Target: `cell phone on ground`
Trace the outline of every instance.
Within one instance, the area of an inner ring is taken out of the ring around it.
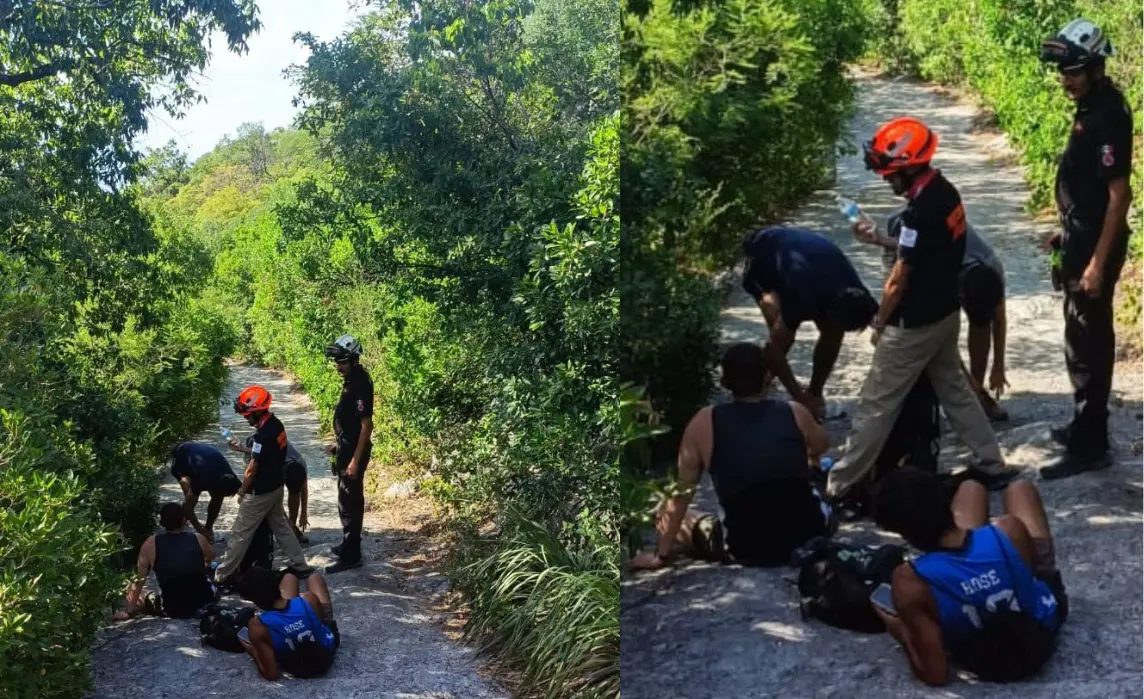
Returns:
[[[237,635],[240,641],[246,644],[250,645],[249,632],[248,627],[244,627],[239,630]]]
[[[890,585],[886,583],[881,583],[870,596],[870,601],[880,609],[890,615],[898,616],[892,600],[892,589]]]

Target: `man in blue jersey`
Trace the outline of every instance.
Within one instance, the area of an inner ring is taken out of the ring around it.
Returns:
[[[311,678],[323,676],[332,665],[340,640],[328,587],[320,574],[314,572],[306,580],[307,592],[300,592],[298,577],[287,573],[279,584],[275,573],[260,567],[254,567],[242,574],[237,584],[240,595],[257,606],[262,611],[250,621],[248,628],[249,640],[241,639],[247,652],[254,660],[261,676],[270,681],[278,680],[279,668],[298,678]]]
[[[893,615],[874,605],[890,633],[903,646],[914,674],[929,686],[945,685],[950,679],[947,651],[958,665],[988,681],[1017,681],[1037,673],[1055,650],[1056,637],[1067,616],[1068,603],[1054,557],[1052,539],[1042,501],[1034,485],[1026,480],[1010,484],[1002,495],[1005,514],[989,522],[987,489],[973,479],[963,482],[950,502],[949,492],[938,475],[905,467],[884,476],[876,492],[873,517],[880,527],[901,535],[924,555],[899,566],[892,575]]]
[[[742,250],[748,261],[743,278],[743,287],[760,306],[769,327],[769,340],[765,348],[768,363],[776,376],[796,401],[807,407],[818,420],[824,416],[823,389],[837,359],[844,333],[866,329],[879,307],[860,278],[852,263],[832,240],[812,231],[792,228],[770,227],[755,232],[744,241]],[[809,385],[804,390],[793,376],[787,357],[800,323],[813,320],[820,334],[813,352],[813,369]]]

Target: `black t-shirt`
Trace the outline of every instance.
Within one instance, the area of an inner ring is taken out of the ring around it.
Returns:
[[[251,447],[252,452],[251,456],[256,462],[256,473],[250,492],[255,495],[269,493],[283,486],[287,449],[287,438],[283,423],[271,413],[257,429]]]
[[[812,231],[794,228],[770,227],[756,232],[744,243],[743,251],[749,260],[744,274],[743,287],[756,301],[766,292],[778,294],[783,324],[790,329],[796,329],[802,321],[826,319],[831,304],[841,292],[847,289],[865,289],[856,269],[837,245],[830,239]]]
[[[339,446],[352,452],[358,442],[362,428],[361,421],[367,417],[372,417],[374,397],[372,381],[367,371],[359,366],[344,378],[343,389],[334,413],[334,432]]]
[[[1082,271],[1092,254],[1100,235],[1109,201],[1108,182],[1115,179],[1130,177],[1133,145],[1133,122],[1131,110],[1120,91],[1109,81],[1105,81],[1077,104],[1075,121],[1066,146],[1059,163],[1056,182],[1056,199],[1059,211],[1065,222],[1065,231],[1063,243],[1064,265]],[[1125,234],[1122,246],[1128,244]],[[1118,246],[1113,255],[1121,252]]]
[[[965,211],[957,189],[938,171],[907,206],[902,215],[902,228],[899,236],[898,257],[909,268],[905,291],[888,324],[912,328],[934,323],[959,310],[959,275],[966,248],[966,222]]]
[[[173,459],[171,473],[177,480],[185,476],[190,478],[192,492],[197,495],[217,489],[221,484],[223,477],[228,475],[237,477],[225,455],[217,449],[208,445],[194,442],[186,442],[177,446],[172,453]]]

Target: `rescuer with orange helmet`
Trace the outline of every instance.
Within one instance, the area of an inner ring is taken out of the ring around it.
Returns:
[[[238,492],[239,508],[231,533],[232,541],[216,572],[216,579],[224,589],[233,585],[231,577],[237,570],[260,524],[265,518],[291,564],[289,570],[300,577],[305,577],[313,570],[307,563],[302,549],[283,510],[283,496],[287,447],[287,436],[283,424],[270,410],[272,396],[264,387],[255,385],[245,388],[234,401],[234,411],[243,416],[256,431],[250,447],[250,459],[245,470],[242,485]]]
[[[958,190],[930,163],[938,148],[939,136],[918,119],[903,116],[884,124],[864,146],[865,165],[888,182],[894,193],[906,199],[895,263],[884,285],[882,300],[872,325],[875,349],[872,365],[861,392],[845,457],[830,470],[827,487],[829,495],[838,501],[860,493],[869,484],[867,478],[894,425],[906,396],[924,371],[949,419],[976,458],[968,474],[991,488],[1002,487],[1014,474],[1005,468],[996,436],[962,369],[958,346],[960,324],[959,275],[966,246],[966,218]],[[854,234],[859,237],[872,231],[856,229]]]

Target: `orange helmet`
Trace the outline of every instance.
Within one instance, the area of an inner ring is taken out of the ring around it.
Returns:
[[[248,387],[241,392],[234,402],[234,409],[236,413],[246,417],[269,410],[272,398],[271,394],[263,387],[255,385]]]
[[[919,120],[909,117],[904,117],[892,120],[878,129],[872,140],[863,144],[866,168],[875,171],[878,175],[885,176],[904,168],[928,164],[932,160],[938,145],[938,136]]]

